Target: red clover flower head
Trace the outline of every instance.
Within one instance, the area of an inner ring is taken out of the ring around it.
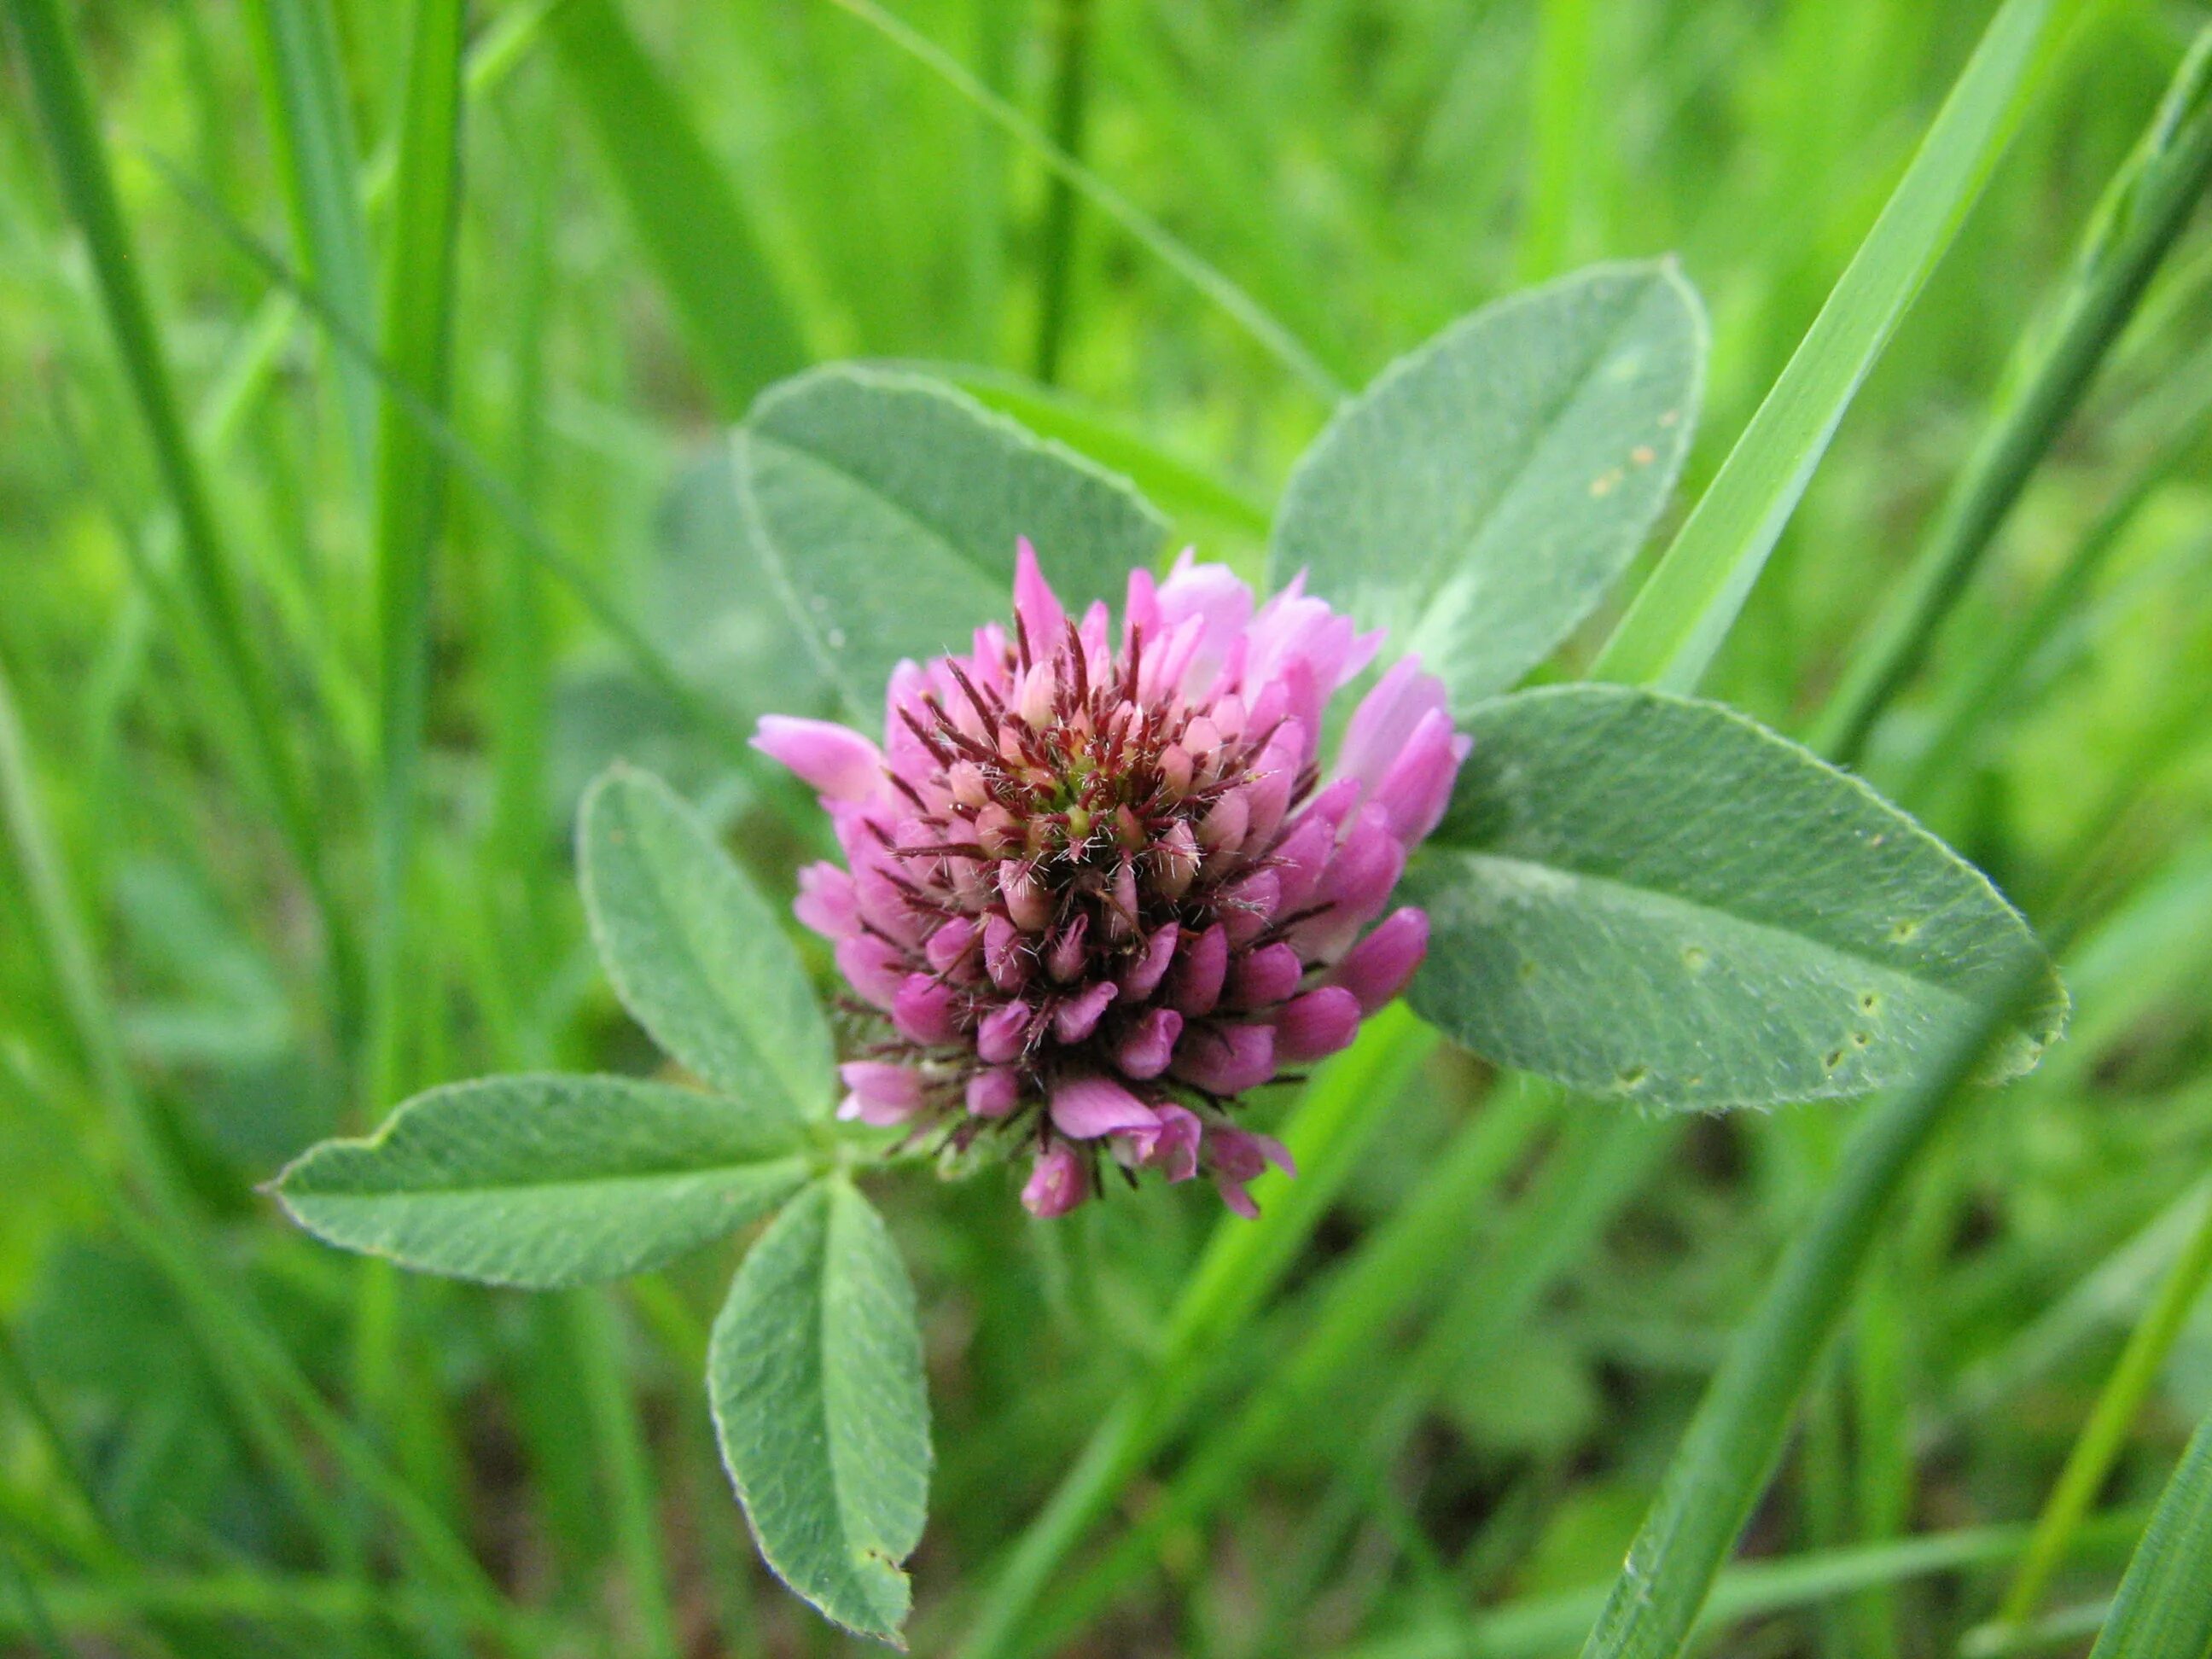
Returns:
[[[887,1032],[843,1068],[843,1117],[935,1135],[957,1153],[989,1139],[1035,1158],[1022,1201],[1038,1216],[1065,1214],[1100,1188],[1105,1168],[1157,1170],[1171,1182],[1207,1174],[1233,1209],[1255,1213],[1244,1186],[1269,1162],[1291,1168],[1281,1145],[1233,1121],[1241,1094],[1342,1048],[1412,976],[1428,942],[1425,915],[1406,907],[1376,922],[1413,848],[1439,821],[1469,740],[1453,731],[1441,682],[1404,657],[1382,675],[1352,712],[1331,768],[1318,762],[1325,704],[1372,660],[1381,642],[1293,582],[1263,605],[1229,568],[1181,558],[1165,580],[1132,572],[1117,650],[1104,605],[1068,617],[1024,540],[1018,556],[1012,629],[981,627],[970,653],[898,665],[890,684],[884,746],[841,725],[770,715],[753,741],[819,792],[848,860],[802,871],[797,915],[834,945],[840,969]]]

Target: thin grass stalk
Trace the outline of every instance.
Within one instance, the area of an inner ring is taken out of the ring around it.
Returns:
[[[1956,775],[1976,732],[2008,706],[2030,665],[2062,626],[2080,614],[2091,588],[2145,503],[2189,459],[2212,428],[2212,354],[2198,354],[2179,378],[2200,388],[2165,438],[2141,462],[2027,611],[1979,649],[1957,689],[1943,698],[1933,734],[1915,758],[1900,792],[1907,799],[1922,799],[1940,781]]]
[[[681,1652],[672,1615],[669,1576],[660,1547],[653,1467],[623,1361],[621,1333],[611,1291],[594,1287],[569,1293],[563,1298],[573,1360],[599,1457],[601,1475],[612,1501],[611,1525],[632,1609],[637,1620],[635,1649],[647,1659],[678,1659]]]
[[[1158,1359],[1109,1408],[1042,1511],[1034,1518],[991,1579],[959,1650],[965,1659],[1003,1659],[1026,1651],[1039,1602],[1065,1561],[1170,1435],[1198,1394],[1220,1352],[1279,1281],[1350,1173],[1358,1155],[1390,1116],[1390,1108],[1437,1039],[1401,1004],[1368,1021],[1352,1047],[1319,1068],[1284,1132],[1301,1172],[1294,1182],[1271,1170],[1253,1186],[1262,1212],[1258,1223],[1219,1224],[1170,1314]]]
[[[1824,1605],[1851,1594],[2000,1565],[2017,1558],[2029,1535],[2025,1526],[1997,1525],[1929,1534],[1881,1543],[1811,1552],[1733,1565],[1720,1576],[1698,1625],[1700,1637],[1710,1637],[1741,1620]],[[1336,1659],[1551,1659],[1574,1641],[1604,1601],[1605,1587],[1593,1587],[1528,1599],[1342,1650]],[[2119,1511],[2093,1517],[2081,1535],[2082,1553],[2117,1556],[2136,1534],[2143,1521],[2140,1511]]]
[[[94,951],[49,827],[10,678],[4,662],[0,662],[0,815],[52,978],[98,1097],[106,1103],[113,1131],[136,1177],[166,1214],[190,1215],[187,1192],[155,1121],[131,1079],[112,1010],[101,988]]]
[[[305,276],[365,334],[373,325],[374,296],[367,227],[356,181],[359,164],[328,0],[248,0],[243,9],[270,118],[273,156],[283,184],[297,258]],[[357,478],[366,486],[373,465],[376,403],[374,383],[358,366],[331,353],[331,367]]]
[[[1048,189],[1038,255],[1039,301],[1032,371],[1039,383],[1051,386],[1058,382],[1068,325],[1073,288],[1078,197],[1069,176],[1055,173]],[[1052,143],[1058,151],[1079,163],[1083,153],[1091,67],[1090,35],[1092,24],[1092,0],[1055,0],[1053,27]]]
[[[549,24],[565,82],[577,95],[638,238],[720,414],[734,420],[763,386],[803,368],[811,359],[803,332],[737,190],[704,140],[662,69],[647,54],[613,0],[567,0]]]
[[[1871,1544],[1895,1538],[1907,1530],[1913,1506],[1916,1475],[1906,1388],[1910,1326],[1905,1313],[1908,1296],[1905,1262],[1894,1240],[1878,1241],[1869,1263],[1852,1319],[1849,1373],[1855,1455],[1851,1482],[1855,1541]],[[1853,1659],[1893,1659],[1899,1651],[1899,1607],[1893,1586],[1871,1585],[1848,1602],[1844,1615]]]
[[[2212,1416],[2196,1431],[2160,1498],[2142,1540],[2129,1566],[2089,1659],[2181,1659],[2212,1650]]]
[[[1649,1121],[1600,1103],[1568,1102],[1563,1111],[1563,1132],[1528,1188],[1452,1296],[1430,1321],[1316,1508],[1294,1567],[1297,1584],[1311,1591],[1364,1512],[1385,1491],[1392,1466],[1448,1382],[1470,1360],[1504,1343],[1564,1273],[1587,1257],[1606,1229],[1673,1152],[1680,1140],[1679,1124]]]
[[[402,1081],[404,1035],[400,1011],[404,978],[418,966],[410,962],[409,894],[416,831],[417,788],[426,714],[433,555],[439,534],[445,482],[441,454],[395,400],[386,400],[379,422],[376,548],[379,749],[374,820],[376,869],[370,1041],[364,1103],[371,1110],[394,1099]],[[399,163],[383,301],[385,355],[395,377],[441,416],[446,406],[461,173],[460,76],[465,0],[420,0],[413,19]]]
[[[239,226],[201,187],[156,155],[147,158],[173,191],[191,207],[273,285],[289,295],[352,356],[373,369],[384,392],[500,521],[566,589],[646,679],[750,779],[759,780],[771,776],[725,714],[690,684],[667,656],[599,586],[585,562],[555,542],[515,492],[454,428],[448,418],[396,374],[371,346],[348,330],[271,251]]]
[[[183,550],[185,585],[198,621],[250,738],[258,786],[273,806],[285,843],[317,906],[343,1026],[358,1000],[359,969],[347,913],[336,899],[305,772],[287,732],[273,675],[253,643],[247,611],[235,585],[200,468],[184,422],[118,200],[75,43],[58,0],[7,0],[7,10],[64,200],[83,233],[112,335],[178,521]]]
[[[218,373],[216,382],[230,410],[229,419],[240,418],[269,388],[279,364],[282,349],[303,309],[294,292],[280,289],[264,295],[241,335],[241,342]],[[543,34],[545,24],[568,0],[524,0],[502,10],[469,50],[464,86],[466,100],[478,103],[489,97],[525,59]],[[356,174],[360,215],[365,221],[387,205],[398,170],[398,149],[395,142],[385,144]],[[363,341],[371,338],[371,330],[349,323],[348,333]],[[221,205],[222,195],[210,190],[206,199]]]
[[[1087,167],[1059,148],[1025,116],[981,83],[958,61],[872,0],[825,0],[870,27],[929,70],[1017,142],[1032,152],[1055,177],[1063,179],[1237,325],[1327,404],[1333,404],[1348,391],[1321,362],[1245,290]]]
[[[1938,625],[1976,572],[2029,480],[2078,405],[2155,271],[2180,234],[2212,176],[2212,24],[2192,41],[2142,140],[2112,180],[2092,219],[2058,311],[2046,331],[2030,337],[2010,368],[1994,415],[1906,576],[1875,623],[1867,644],[1856,649],[1812,733],[1813,744],[1844,765],[1856,763],[1871,733],[1875,714],[1923,663]]]
[[[50,1088],[15,1054],[0,1054],[0,1073],[31,1124],[114,1224],[126,1243],[150,1264],[176,1293],[178,1310],[222,1388],[276,1466],[306,1471],[301,1436],[283,1416],[288,1411],[354,1483],[392,1517],[417,1566],[442,1583],[468,1622],[515,1659],[537,1659],[546,1632],[529,1615],[508,1605],[496,1586],[434,1510],[393,1472],[352,1425],[330,1407],[259,1315],[249,1290],[214,1267],[217,1255],[203,1243],[180,1238],[176,1229],[143,1216],[132,1197],[66,1133]],[[311,1475],[307,1490],[320,1494]]]
[[[45,1599],[37,1582],[26,1569],[12,1544],[0,1544],[0,1565],[5,1568],[4,1577],[21,1613],[21,1631],[46,1659],[74,1659],[46,1607]]]
[[[1521,230],[1517,267],[1522,282],[1534,283],[1559,275],[1570,263],[1588,194],[1595,149],[1590,104],[1596,28],[1591,0],[1543,0],[1537,11],[1527,219]]]
[[[1430,1176],[1401,1209],[1335,1271],[1298,1346],[1271,1367],[1237,1410],[1181,1469],[1141,1524],[1126,1534],[1103,1560],[1084,1571],[1041,1610],[1028,1638],[1030,1650],[1046,1650],[1091,1620],[1156,1558],[1169,1535],[1205,1522],[1251,1468],[1347,1370],[1370,1359],[1403,1312],[1431,1285],[1437,1266],[1456,1255],[1485,1200],[1557,1108],[1551,1090],[1532,1079],[1518,1077],[1503,1085],[1440,1155]]]
[[[484,873],[486,890],[504,916],[508,938],[522,941],[524,950],[506,951],[483,978],[497,977],[515,996],[542,976],[540,952],[550,947],[551,927],[544,877],[552,643],[542,571],[527,543],[510,531],[498,538],[495,586],[485,612],[495,716],[492,731],[493,804],[487,840],[491,867]],[[519,501],[537,503],[547,478],[547,346],[555,282],[554,216],[559,172],[557,152],[540,149],[523,130],[543,131],[551,117],[550,99],[536,88],[516,116],[514,149],[525,166],[515,261],[519,275],[508,356],[513,377],[507,468]]]
[[[2046,77],[2065,28],[2088,0],[2004,0],[1929,130],[1914,159],[1806,335],[1590,672],[1595,678],[1692,690],[1745,601],[1863,383],[1970,209]]]
[[[1674,1659],[1691,1634],[1712,1584],[1779,1455],[1797,1401],[1846,1303],[1878,1226],[1920,1152],[1947,1120],[1993,1039],[2046,969],[2039,951],[2007,966],[1916,1081],[1879,1100],[1856,1127],[1843,1152],[1840,1175],[1821,1198],[1807,1226],[1790,1243],[1758,1308],[1739,1331],[1707,1391],[1629,1552],[1623,1571],[1582,1650],[1583,1659]]]
[[[2000,1631],[2019,1628],[2031,1619],[2131,1432],[2136,1419],[2212,1273],[2212,1207],[2209,1207],[2185,1248],[2169,1271],[2149,1308],[2134,1327],[2038,1517],[2033,1537],[2011,1579],[1994,1622]]]

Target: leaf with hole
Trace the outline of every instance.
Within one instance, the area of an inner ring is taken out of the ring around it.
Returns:
[[[323,1142],[293,1162],[270,1188],[299,1223],[330,1243],[417,1269],[506,1285],[544,1290],[604,1281],[655,1267],[759,1216],[802,1185],[808,1173],[796,1121],[782,1111],[672,1086],[616,1077],[543,1075],[495,1078],[437,1087],[403,1104],[373,1138]]]
[[[1445,822],[1408,875],[1408,895],[1430,910],[1432,946],[1411,994],[1415,1007],[1475,1052],[1589,1091],[1668,1109],[1758,1105],[1850,1095],[1905,1080],[1934,1041],[1972,1009],[1987,975],[2030,941],[2025,923],[1982,875],[1866,786],[1741,715],[1716,705],[1622,687],[1589,684],[1531,691],[1480,706],[1465,724],[1474,742]],[[1997,1060],[2005,1074],[2030,1067],[2063,1024],[2066,1001],[2053,974]]]
[[[1044,570],[1072,609],[1121,596],[1129,568],[1153,562],[1165,543],[1166,524],[1132,486],[938,381],[908,373],[840,365],[789,380],[763,395],[735,435],[742,497],[761,550],[792,611],[856,718],[879,719],[887,678],[900,659],[923,659],[968,644],[977,624],[1007,614],[1018,538],[1031,539]]]
[[[1338,412],[1297,466],[1287,487],[1271,544],[1270,572],[1278,585],[1302,568],[1316,590],[1369,625],[1389,629],[1390,650],[1414,653],[1447,683],[1455,710],[1507,688],[1551,653],[1598,602],[1639,546],[1669,494],[1695,424],[1706,342],[1703,313],[1693,293],[1669,261],[1600,266],[1479,310],[1397,362]]]
[[[899,1645],[911,1589],[901,1566],[923,1531],[930,1457],[927,1410],[913,1292],[883,1223],[849,1182],[836,1177],[817,1184],[789,1205],[748,1255],[714,1326],[708,1359],[708,1389],[720,1447],[765,1560],[790,1587],[841,1626]]]
[[[808,1115],[823,1115],[830,1103],[834,1055],[830,1030],[781,917],[679,799],[649,774],[619,766],[601,777],[587,793],[580,812],[579,861],[585,904],[598,951],[625,1006],[670,1054],[710,1085],[742,1098],[782,1103]]]

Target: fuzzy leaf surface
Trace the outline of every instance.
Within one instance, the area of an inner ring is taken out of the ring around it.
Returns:
[[[792,612],[856,719],[880,720],[884,687],[896,663],[966,647],[979,623],[1007,617],[1018,537],[1032,540],[1043,568],[1073,612],[1095,599],[1119,600],[1130,568],[1154,561],[1166,538],[1166,524],[1131,485],[938,381],[915,374],[846,365],[823,368],[782,383],[761,397],[736,436],[740,500]]]
[[[2023,920],[1978,871],[1866,786],[1747,719],[1717,705],[1619,686],[1586,684],[1531,691],[1481,705],[1464,724],[1474,740],[1447,817],[1407,878],[1409,896],[1429,908],[1431,953],[1411,992],[1414,1007],[1474,1052],[1585,1091],[1663,1109],[1717,1109],[1849,1096],[1905,1080],[1940,1037],[1970,1012],[1990,975],[2032,941]],[[2063,1026],[2066,1000],[2054,973],[1997,1060],[2004,1075],[2028,1068]]]
[[[919,1543],[924,1524],[930,1457],[927,1410],[914,1294],[883,1222],[848,1181],[836,1177],[817,1183],[792,1202],[750,1251],[713,1328],[708,1385],[720,1447],[765,1560],[792,1589],[840,1626],[899,1645],[911,1589],[900,1565]]]
[[[608,1076],[517,1075],[442,1085],[406,1102],[372,1138],[325,1141],[284,1170],[271,1188],[298,1222],[329,1243],[422,1270],[504,1285],[544,1290],[610,1280],[658,1266],[752,1220],[804,1184],[808,1171],[795,1121],[784,1112],[668,1085]]]
[[[1399,361],[1339,410],[1298,465],[1286,489],[1269,552],[1273,586],[1304,569],[1313,591],[1370,626],[1389,629],[1390,653],[1414,653],[1447,683],[1455,712],[1509,687],[1553,651],[1597,603],[1633,555],[1670,493],[1695,422],[1707,340],[1697,296],[1669,262],[1601,265],[1483,307]]]
[[[738,1098],[773,1101],[811,1116],[827,1113],[835,1080],[831,1034],[781,918],[684,802],[651,775],[619,766],[601,777],[586,794],[580,813],[579,860],[583,895],[594,941],[621,1001],[665,1050],[708,1084]]]

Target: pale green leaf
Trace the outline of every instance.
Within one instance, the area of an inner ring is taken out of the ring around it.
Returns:
[[[921,1540],[930,1462],[927,1411],[913,1292],[884,1224],[849,1182],[832,1178],[813,1187],[789,1205],[748,1255],[714,1328],[708,1363],[708,1390],[721,1451],[766,1561],[788,1585],[839,1625],[897,1644],[911,1592],[900,1565]]]
[[[541,1075],[496,1078],[441,1086],[404,1103],[371,1139],[325,1142],[301,1156],[272,1184],[272,1190],[302,1225],[330,1243],[429,1272],[526,1288],[554,1288],[615,1279],[658,1266],[760,1215],[803,1183],[808,1173],[795,1121],[776,1109],[657,1084],[614,1077]]]
[[[764,1097],[813,1116],[827,1110],[832,1092],[834,1054],[830,1031],[781,916],[722,850],[690,810],[654,776],[619,766],[601,777],[586,793],[580,812],[578,864],[593,940],[623,1004],[667,1052],[708,1083],[744,1099]]]
[[[1018,538],[1029,537],[1047,574],[1073,611],[1096,599],[1119,601],[1129,568],[1152,562],[1164,544],[1165,524],[1130,485],[939,382],[911,374],[842,365],[807,374],[766,392],[736,434],[740,489],[763,553],[795,617],[856,717],[880,718],[884,688],[896,663],[965,647],[979,623],[1009,617]]]
[[[1412,997],[1417,1009],[1477,1053],[1589,1091],[1667,1109],[1758,1105],[1855,1094],[1908,1079],[1929,1045],[1972,1012],[1986,977],[2031,941],[2023,921],[1978,872],[1862,783],[1729,709],[1629,688],[1583,685],[1528,692],[1481,706],[1465,724],[1474,741],[1446,822],[1408,877],[1409,896],[1429,908],[1433,940]],[[2053,976],[1998,1059],[2003,1072],[2026,1069],[2063,1024],[2064,998]]]
[[[1304,568],[1315,590],[1370,626],[1388,628],[1391,652],[1412,652],[1447,682],[1455,709],[1508,687],[1546,657],[1589,611],[1633,555],[1671,491],[1695,422],[1705,347],[1705,319],[1696,297],[1669,261],[1602,265],[1482,308],[1395,364],[1331,421],[1291,476],[1270,549],[1274,585]]]

